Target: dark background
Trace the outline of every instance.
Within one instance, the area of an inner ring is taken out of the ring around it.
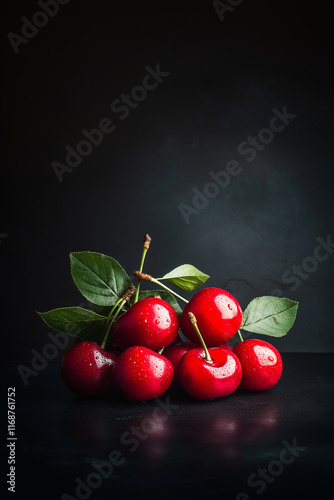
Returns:
[[[2,37],[4,52],[2,75],[3,123],[2,145],[1,234],[0,252],[2,295],[1,334],[7,349],[1,349],[2,361],[31,361],[33,348],[40,352],[48,341],[49,330],[34,311],[81,304],[83,300],[70,277],[69,252],[87,250],[105,253],[117,259],[130,274],[139,265],[142,235],[147,231],[153,239],[145,270],[158,277],[180,264],[191,263],[211,276],[206,285],[224,287],[236,296],[243,308],[255,297],[281,289],[283,295],[301,302],[295,326],[286,337],[271,342],[282,351],[332,352],[333,255],[319,265],[295,290],[282,281],[282,274],[312,255],[319,239],[334,233],[332,196],[333,98],[332,22],[334,9],[330,1],[290,1],[272,2],[245,0],[221,21],[211,2],[86,2],[70,1],[26,44],[21,44],[16,55],[6,35],[11,32],[21,35],[24,15],[30,20],[40,8],[36,1],[14,1],[3,5]],[[111,118],[117,128],[70,173],[65,173],[60,184],[50,164],[55,160],[64,164],[67,144],[74,148],[83,138],[82,129],[92,130],[105,117]],[[178,207],[181,202],[191,206],[195,186],[202,192],[211,172],[225,169],[227,161],[236,159],[244,170],[186,225]],[[110,110],[110,103],[142,82],[147,66],[156,67],[171,74],[123,121]],[[239,144],[269,125],[275,107],[282,112],[284,105],[296,118],[249,162],[237,152]]]

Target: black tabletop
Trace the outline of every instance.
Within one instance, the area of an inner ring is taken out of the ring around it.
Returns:
[[[15,496],[5,488],[8,498],[23,499],[105,499],[142,497],[167,499],[210,497],[232,500],[245,500],[257,498],[301,498],[306,495],[319,499],[333,499],[333,372],[334,354],[290,354],[283,354],[284,372],[278,385],[268,392],[250,393],[239,389],[228,397],[212,401],[196,401],[182,393],[169,391],[157,400],[141,403],[131,403],[118,397],[111,400],[87,401],[78,399],[65,388],[60,375],[58,362],[50,362],[44,369],[28,378],[28,385],[24,384],[15,364],[1,365],[2,385],[15,388],[16,410],[15,439],[5,439],[8,444],[15,443]],[[10,466],[7,459],[11,448],[7,446],[6,460],[7,474]],[[1,392],[7,398],[7,388]]]

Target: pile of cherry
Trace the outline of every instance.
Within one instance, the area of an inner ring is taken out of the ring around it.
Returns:
[[[125,312],[121,311],[117,318],[110,317],[111,326],[108,334],[112,342],[110,348],[103,343],[103,347],[94,342],[77,338],[75,343],[65,354],[61,363],[61,374],[67,388],[80,397],[103,397],[121,394],[128,400],[137,401],[146,401],[159,397],[171,387],[184,391],[193,398],[201,400],[209,400],[227,396],[234,392],[239,386],[250,391],[261,391],[271,389],[279,380],[282,373],[282,359],[277,349],[267,342],[256,339],[243,340],[239,331],[243,318],[243,312],[236,298],[226,291],[216,287],[209,287],[199,290],[187,303],[180,318],[172,305],[157,295],[137,300]],[[240,341],[233,349],[227,344],[238,332]],[[122,297],[128,300],[134,292],[135,287],[131,286]],[[147,275],[137,272],[136,276],[145,279]]]
[[[38,314],[49,327],[76,337],[75,343],[65,354],[61,363],[61,374],[67,388],[79,397],[111,397],[117,393],[132,401],[145,401],[159,397],[171,387],[183,391],[195,399],[208,400],[228,396],[239,387],[251,391],[263,391],[272,388],[280,379],[283,367],[281,355],[274,346],[262,340],[254,339],[243,340],[240,329],[256,334],[281,337],[289,331],[296,318],[298,303],[289,299],[267,296],[254,298],[243,311],[235,297],[225,290],[215,287],[201,288],[189,301],[161,282],[165,280],[187,293],[203,285],[210,276],[188,264],[181,265],[157,279],[142,272],[146,253],[150,246],[151,238],[147,233],[143,238],[142,255],[139,270],[133,273],[137,280],[136,288],[121,265],[114,258],[95,252],[74,252],[70,254],[72,276],[75,284],[84,297],[91,303],[92,310],[75,307],[64,307]],[[159,290],[138,291],[143,281],[149,281],[159,286]],[[228,344],[237,333],[240,341],[233,349]],[[183,311],[175,298],[186,303]]]

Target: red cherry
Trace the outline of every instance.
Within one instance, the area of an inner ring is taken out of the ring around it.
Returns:
[[[219,346],[218,347],[226,349],[230,351],[233,351],[233,348],[229,345],[227,344],[223,344]]]
[[[169,345],[177,336],[179,325],[177,314],[172,306],[162,299],[153,297],[140,300],[136,303],[125,313],[117,319],[112,328],[111,336],[114,341],[120,349],[125,349],[132,346],[142,346],[147,347],[153,350],[159,350]]]
[[[112,375],[114,383],[125,397],[133,401],[144,401],[157,398],[163,394],[170,386],[172,382],[174,374],[173,365],[167,358],[148,348],[143,346],[132,346],[123,351],[117,359],[114,368]]]
[[[83,341],[73,345],[66,353],[63,358],[61,364],[61,374],[67,388],[75,394],[82,397],[97,397],[106,396],[113,393],[114,390],[111,379],[111,373],[113,369],[115,361],[118,355],[116,352],[104,350],[98,344],[88,341]]]
[[[187,338],[195,343],[200,344],[198,337],[188,319],[188,312],[191,311],[196,317],[200,331],[207,347],[217,347],[230,341],[236,333],[240,327],[242,322],[242,310],[240,305],[236,299],[228,292],[219,288],[211,287],[198,291],[185,307],[182,316],[180,325],[182,331]]]
[[[184,346],[189,347],[192,349],[193,348],[198,348],[198,344],[195,343],[190,341],[185,341],[183,344]]]
[[[194,348],[198,348],[198,345],[191,342],[186,342],[183,344],[171,345],[164,349],[163,354],[167,359],[169,359],[173,366],[174,372],[174,378],[172,384],[172,386],[176,388],[180,388],[181,386],[178,370],[181,359],[185,353]]]
[[[229,395],[236,390],[240,383],[242,372],[241,364],[235,354],[224,348],[216,348],[207,349],[212,359],[212,364],[205,360],[205,350],[200,348],[189,350],[182,358],[179,365],[179,376],[184,390],[192,397],[200,400],[213,399]]]
[[[269,343],[258,339],[250,339],[239,343],[234,347],[233,351],[239,359],[242,366],[243,373],[241,382],[241,386],[245,389],[251,391],[260,391],[267,390],[276,385],[280,378],[283,370],[282,358],[277,349]]]

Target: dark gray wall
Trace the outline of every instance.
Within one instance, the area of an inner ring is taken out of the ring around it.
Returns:
[[[0,247],[3,316],[1,331],[7,348],[0,351],[2,360],[30,360],[32,348],[40,352],[48,341],[48,329],[34,311],[81,304],[82,299],[70,277],[68,252],[88,249],[108,254],[119,260],[130,274],[139,264],[142,234],[147,231],[153,239],[145,270],[159,276],[181,263],[191,263],[212,276],[207,285],[225,287],[238,298],[243,308],[255,296],[277,293],[301,302],[295,327],[285,338],[272,341],[281,351],[332,351],[333,248],[318,250],[319,240],[334,239],[332,189],[333,113],[332,2],[291,1],[271,2],[248,0],[219,16],[211,2],[184,1],[177,4],[154,2],[69,2],[34,35],[19,45],[16,55],[7,33],[21,35],[23,15],[30,20],[41,7],[35,2],[14,1],[6,4],[7,14],[2,27],[4,53],[3,84],[4,115]],[[111,119],[115,128],[60,182],[51,165],[54,161],[65,163],[66,145],[75,148],[84,137],[81,131],[95,129],[103,118]],[[142,83],[149,65],[153,70],[158,64],[165,77],[130,113],[111,111],[110,104]],[[226,170],[233,159],[235,169],[224,185],[207,186],[214,174]],[[195,209],[187,224],[179,204]],[[275,111],[295,116],[274,121]],[[250,137],[259,136],[257,146],[247,146]],[[199,200],[195,192],[212,196]],[[43,24],[43,15],[34,19]]]

